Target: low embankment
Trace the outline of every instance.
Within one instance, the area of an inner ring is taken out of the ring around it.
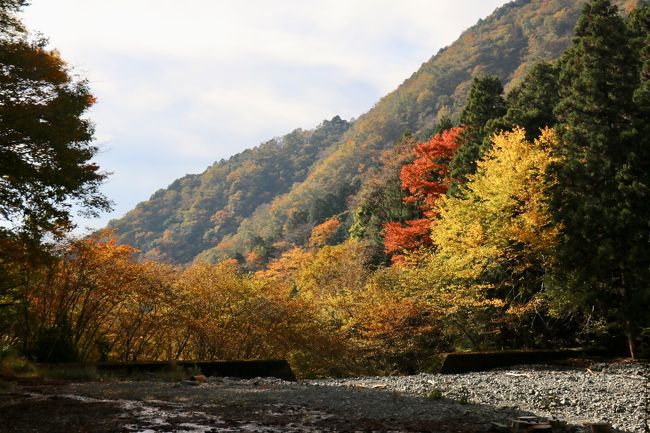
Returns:
[[[199,372],[205,376],[232,377],[247,379],[258,377],[271,377],[295,382],[295,376],[286,360],[244,360],[242,361],[186,361],[164,362],[141,362],[119,363],[98,363],[96,367],[98,372],[121,375],[130,375],[142,373],[158,373],[176,369],[182,369],[195,372]]]

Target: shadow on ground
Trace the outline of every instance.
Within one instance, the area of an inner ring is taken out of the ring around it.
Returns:
[[[518,416],[532,414],[510,407],[495,407],[461,403],[444,399],[424,398],[377,389],[311,386],[300,383],[222,380],[204,384],[140,381],[71,382],[36,380],[5,381],[0,396],[0,431],[7,433],[45,433],[174,432],[199,433],[244,432],[453,432],[463,433],[496,432],[493,422],[505,423]],[[569,430],[576,431],[577,427],[569,425]]]

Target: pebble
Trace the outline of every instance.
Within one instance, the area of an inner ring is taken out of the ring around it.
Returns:
[[[439,392],[443,398],[463,403],[473,403],[474,412],[485,411],[488,419],[489,408],[509,407],[532,412],[539,416],[554,418],[572,425],[582,425],[586,419],[592,422],[606,420],[618,431],[629,433],[642,433],[647,431],[650,414],[650,366],[643,364],[608,364],[600,363],[584,368],[573,368],[546,366],[522,366],[509,369],[451,375],[425,374],[410,376],[368,377],[341,379],[314,380],[304,382],[314,386],[333,386],[379,388],[402,393],[426,396]]]

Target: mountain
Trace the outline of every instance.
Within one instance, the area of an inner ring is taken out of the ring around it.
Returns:
[[[446,115],[455,120],[465,104],[472,77],[488,74],[499,76],[507,90],[519,82],[537,61],[556,59],[569,45],[573,28],[584,3],[573,0],[516,0],[499,8],[492,14],[461,34],[458,40],[432,57],[395,90],[384,97],[370,110],[351,123],[336,117],[311,130],[300,129],[214,164],[201,174],[185,176],[138,205],[121,219],[111,221],[108,226],[116,231],[119,242],[131,244],[139,248],[144,256],[180,263],[188,262],[198,257],[212,261],[234,256],[261,263],[294,245],[305,245],[313,227],[334,216],[343,221],[342,230],[349,226],[355,197],[371,168],[377,166],[381,152],[392,145],[407,129],[420,137],[425,137],[439,118]],[[631,10],[640,0],[617,0],[617,4],[624,10]]]
[[[246,150],[228,159],[215,163],[200,175],[188,175],[175,181],[168,188],[159,190],[148,200],[139,204],[123,218],[109,222],[109,226],[117,231],[119,242],[135,245],[148,257],[180,262],[189,262],[202,251],[215,245],[226,236],[236,232],[243,220],[251,215],[255,209],[288,192],[296,184],[304,181],[316,161],[323,159],[351,125],[337,116],[314,129],[306,131],[299,129],[281,137],[270,140],[254,148]]]

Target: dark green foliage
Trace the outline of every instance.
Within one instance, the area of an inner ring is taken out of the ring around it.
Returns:
[[[634,337],[642,323],[647,320],[647,306],[650,299],[650,172],[650,148],[644,135],[635,128],[639,112],[633,101],[633,95],[639,84],[639,61],[634,41],[616,7],[607,0],[595,0],[586,5],[577,26],[573,45],[562,58],[560,64],[560,102],[556,109],[560,142],[557,152],[563,161],[553,167],[559,183],[553,190],[552,204],[557,222],[563,224],[564,232],[559,249],[556,277],[583,310],[593,311],[598,318],[624,326],[632,350]]]
[[[482,130],[488,121],[506,113],[506,106],[505,101],[503,98],[503,87],[499,78],[495,76],[484,76],[473,79],[472,85],[467,103],[460,116],[460,124],[466,127],[466,136],[469,138],[477,138],[482,139]]]
[[[650,112],[650,37],[646,38],[645,45],[640,52],[640,57],[643,63],[641,68],[640,75],[641,80],[640,85],[636,90],[634,96],[634,100],[642,110],[646,113]]]
[[[0,0],[0,27],[3,33],[13,33],[22,31],[22,25],[16,17],[16,13],[20,11],[27,3],[27,0]]]
[[[560,103],[556,109],[556,114],[561,125],[558,132],[563,140],[575,146],[591,146],[602,151],[607,151],[605,143],[616,143],[630,127],[629,113],[633,111],[631,97],[638,81],[638,61],[628,42],[626,27],[616,8],[606,0],[592,2],[586,6],[576,28],[576,35],[573,45],[562,58],[560,66]]]
[[[31,357],[39,362],[48,363],[75,362],[79,360],[78,355],[78,351],[73,341],[72,331],[66,323],[60,325],[41,329],[35,340],[34,345],[30,353]]]
[[[71,204],[76,203],[90,214],[109,209],[109,202],[99,191],[99,186],[106,177],[91,160],[98,149],[91,144],[93,132],[92,124],[83,116],[94,101],[85,81],[77,81],[70,75],[68,67],[56,52],[45,50],[46,40],[30,41],[12,14],[25,2],[17,1],[5,1],[0,4],[0,21],[4,22],[0,30],[0,223],[9,223],[13,229],[37,237],[48,231],[64,230],[70,227]]]
[[[650,26],[650,6],[649,1],[645,0],[635,8],[629,15],[626,20],[626,24],[628,28],[631,47],[636,52],[641,51],[646,46],[645,43]]]
[[[449,116],[443,115],[438,121],[434,128],[433,127],[432,133],[425,139],[429,139],[435,135],[451,129],[457,126]]]
[[[460,116],[460,124],[465,128],[460,136],[461,146],[450,164],[451,177],[457,180],[464,180],[468,174],[474,173],[476,168],[476,162],[480,159],[490,143],[489,137],[494,131],[494,125],[491,121],[501,118],[507,112],[506,102],[503,96],[503,87],[499,78],[495,76],[486,76],[473,79],[468,101]]]
[[[540,129],[554,126],[556,122],[554,110],[559,101],[559,90],[558,86],[559,70],[556,65],[542,62],[534,66],[530,71],[523,82],[512,90],[507,97],[508,111],[501,121],[501,129],[508,130],[516,126],[521,126],[526,130],[528,139],[532,140],[539,135]]]
[[[405,195],[400,177],[401,167],[412,162],[414,157],[413,148],[417,143],[412,134],[406,133],[394,146],[383,153],[380,162],[380,166],[368,172],[367,176],[357,197],[358,203],[354,204],[355,209],[353,224],[349,232],[352,238],[366,240],[372,252],[373,264],[386,263],[388,258],[384,252],[384,224],[393,221],[403,221],[413,219],[420,216],[421,212],[415,204],[408,204],[403,201]],[[440,122],[441,127],[446,128],[447,123]]]
[[[633,12],[628,19],[628,27],[631,33],[632,41],[632,47],[639,57],[641,62],[640,75],[640,85],[636,90],[634,96],[634,101],[646,115],[644,119],[645,127],[649,123],[647,115],[650,111],[650,6],[646,4],[639,7]]]

